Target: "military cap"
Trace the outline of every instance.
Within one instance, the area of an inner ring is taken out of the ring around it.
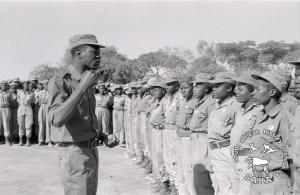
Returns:
[[[89,34],[79,34],[72,36],[69,40],[69,45],[68,47],[70,50],[78,46],[83,45],[91,45],[96,46],[100,48],[106,48],[103,45],[99,44],[97,39],[95,35]]]
[[[18,86],[19,85],[15,82],[11,82],[9,85],[10,87],[14,86]]]
[[[207,73],[198,73],[195,77],[195,81],[194,79],[193,83],[204,83],[208,82],[214,78],[209,74]]]
[[[165,80],[164,78],[164,83],[167,83],[165,84],[175,82],[179,82],[179,78],[178,75],[177,75],[173,73],[168,73],[166,76]]]
[[[290,61],[285,62],[291,64],[296,65],[300,65],[300,56],[297,60],[291,61]]]
[[[274,71],[268,71],[260,75],[258,74],[251,74],[251,76],[255,79],[260,79],[265,80],[269,82],[274,86],[281,92],[282,92],[283,84],[282,85],[282,80],[279,74]]]
[[[16,83],[20,82],[20,79],[19,78],[15,78],[11,81],[16,82],[18,82]]]
[[[136,82],[135,84],[135,88],[141,88],[142,87],[142,83],[140,82]]]
[[[256,82],[251,75],[251,73],[249,72],[245,72],[243,73],[238,77],[237,77],[233,79],[237,82],[249,84],[255,86],[256,84]]]
[[[134,91],[135,90],[129,89],[124,93],[128,94],[132,94]]]
[[[279,70],[281,71],[277,71],[277,72],[283,81],[287,82],[291,82],[292,78],[292,76],[291,72],[290,72],[286,70]]]
[[[158,79],[156,80],[149,86],[150,88],[159,87],[165,89],[166,87],[164,83],[163,81],[162,83],[162,81]]]
[[[146,85],[143,87],[145,87],[149,88],[153,82],[154,82],[158,79],[154,77],[150,77],[152,78],[148,78],[150,79],[148,80]]]
[[[193,83],[194,79],[193,75],[189,74],[184,74],[180,77],[179,82],[182,82]]]
[[[220,83],[230,83],[234,84],[235,82],[234,78],[236,77],[233,73],[227,72],[220,72],[216,74],[213,80],[208,81],[213,84]]]
[[[8,85],[8,82],[4,80],[0,82],[1,85]]]

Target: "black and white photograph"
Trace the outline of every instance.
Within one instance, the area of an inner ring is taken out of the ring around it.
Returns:
[[[196,1],[180,0],[132,0],[103,0],[81,1],[63,0],[11,1],[0,1],[0,195],[300,195],[300,0],[263,1],[235,0],[200,0]]]

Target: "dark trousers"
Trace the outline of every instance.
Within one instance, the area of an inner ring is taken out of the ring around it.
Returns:
[[[204,165],[200,164],[196,164],[193,168],[194,178],[194,182],[197,195],[213,195],[214,193],[214,189],[212,186],[212,182],[211,180],[209,171],[206,169]]]

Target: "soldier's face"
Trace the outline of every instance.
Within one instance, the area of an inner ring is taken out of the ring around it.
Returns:
[[[267,82],[266,82],[262,80],[258,80],[257,83],[257,85],[253,93],[253,100],[257,103],[255,104],[262,105],[266,105],[270,102],[271,98],[270,93],[270,87]]]
[[[294,83],[295,97],[298,99],[300,99],[300,66],[296,66],[295,71],[295,79]]]
[[[216,83],[216,85],[215,83],[213,87],[212,96],[213,98],[222,100],[227,98],[229,95],[228,91],[229,89],[227,83]]]
[[[193,95],[193,85],[191,83],[183,82],[180,84],[180,90],[182,94],[183,98],[188,99]]]
[[[12,93],[16,93],[17,91],[17,87],[15,86],[11,86],[10,89],[11,94]]]
[[[48,83],[44,83],[46,84],[43,84],[43,87],[47,92],[48,88]]]
[[[28,83],[25,82],[23,85],[23,89],[26,91],[28,91],[29,87],[28,89]]]
[[[81,51],[80,55],[81,57],[81,61],[85,67],[89,70],[96,70],[100,68],[100,58],[101,60],[100,53],[100,48],[91,46],[90,45],[86,45]]]
[[[247,84],[243,83],[237,83],[235,90],[236,94],[236,98],[238,102],[243,103],[245,103],[251,100],[252,96],[252,93],[247,86]]]
[[[194,86],[193,91],[193,95],[195,98],[199,98],[204,96],[206,94],[207,84],[203,83],[198,83]]]
[[[161,99],[163,96],[163,89],[159,87],[154,87],[151,91],[153,95],[154,98],[157,99]]]
[[[4,91],[6,91],[6,87],[3,83],[1,86],[1,90]]]
[[[178,82],[170,82],[172,83],[167,83],[166,86],[166,90],[168,94],[173,94],[177,91],[178,87]]]

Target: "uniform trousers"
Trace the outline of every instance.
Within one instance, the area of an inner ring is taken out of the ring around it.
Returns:
[[[141,148],[144,155],[149,151],[149,146],[147,142],[147,133],[146,135],[147,129],[147,119],[146,114],[145,112],[141,112],[140,115],[140,136]]]
[[[228,147],[223,147],[214,149],[210,149],[209,152],[211,161],[212,169],[214,173],[214,176],[212,180],[215,191],[215,195],[229,195],[233,194],[233,188],[232,190],[233,184],[233,171],[232,158],[229,145]]]
[[[211,168],[210,160],[209,156],[208,147],[209,147],[207,134],[201,133],[192,133],[191,135],[189,149],[190,153],[191,165],[193,172],[188,174],[193,174],[187,178],[192,178],[193,187],[191,190],[190,194],[196,195],[199,194],[204,194],[208,195],[210,194],[214,194],[214,190],[212,186],[212,183],[210,175],[212,171]]]
[[[98,181],[98,167],[99,165],[98,152],[97,148],[83,148],[71,145],[67,147],[61,147],[59,151],[59,164],[60,176],[64,189],[64,195],[96,195],[97,191]]]
[[[169,180],[171,184],[175,184],[176,172],[177,151],[177,134],[175,129],[164,129],[163,132],[163,153],[164,163],[166,170],[168,174]]]
[[[99,130],[100,131],[107,135],[111,134],[110,133],[110,122],[111,116],[110,116],[111,114],[109,109],[102,107],[98,106],[97,108],[96,106],[96,114]]]
[[[233,194],[237,194],[236,195],[240,194],[247,195],[251,195],[250,189],[251,183],[247,181],[246,181],[244,177],[248,174],[252,174],[252,172],[251,168],[248,168],[248,164],[244,161],[249,157],[247,156],[238,156],[236,157],[238,161],[237,162],[233,161],[233,189]]]
[[[293,192],[295,195],[299,195],[298,194],[300,195],[300,168],[298,167],[296,167],[294,171],[293,177],[294,177]]]
[[[148,117],[146,117],[146,134],[145,132],[146,137],[145,140],[146,138],[145,145],[145,156],[150,157],[148,158],[152,158],[152,125],[150,123],[150,118]]]
[[[12,135],[15,137],[18,137],[19,136],[18,133],[19,130],[17,117],[18,116],[17,114],[18,108],[11,108],[11,115],[10,126],[12,131]]]
[[[131,135],[132,122],[131,115],[129,111],[124,111],[124,121],[127,121],[125,122],[124,123],[125,137],[126,147],[128,152],[133,153],[135,153],[131,150],[133,150],[133,146],[131,146],[132,134]]]
[[[124,112],[123,110],[119,111],[121,110],[113,110],[113,132],[115,136],[116,136],[120,143],[124,143],[125,141],[124,123]]]
[[[190,148],[190,137],[178,137],[177,144],[177,174],[175,184],[178,190],[179,195],[190,195],[192,191],[193,187],[193,181],[192,174],[191,159],[190,161],[191,155],[189,150]]]
[[[164,130],[160,130],[158,129],[152,128],[152,153],[153,153],[152,157],[153,169],[153,173],[154,179],[163,181],[166,180],[165,173],[166,173],[164,165],[163,150],[163,135],[162,135]]]
[[[39,131],[38,138],[38,142],[40,143],[45,141],[47,144],[50,140],[50,127],[48,115],[48,108],[47,104],[41,104],[40,109],[39,107],[38,118],[38,122],[39,126],[38,131]]]
[[[19,106],[18,111],[18,118],[19,132],[19,136],[22,137],[25,135],[27,136],[25,137],[30,137],[32,136],[32,132],[33,116],[33,112],[31,106]]]
[[[2,132],[2,127],[3,125],[4,135],[6,137],[10,137],[11,135],[10,123],[11,115],[10,108],[6,107],[2,107],[1,109],[0,107],[0,127]]]

